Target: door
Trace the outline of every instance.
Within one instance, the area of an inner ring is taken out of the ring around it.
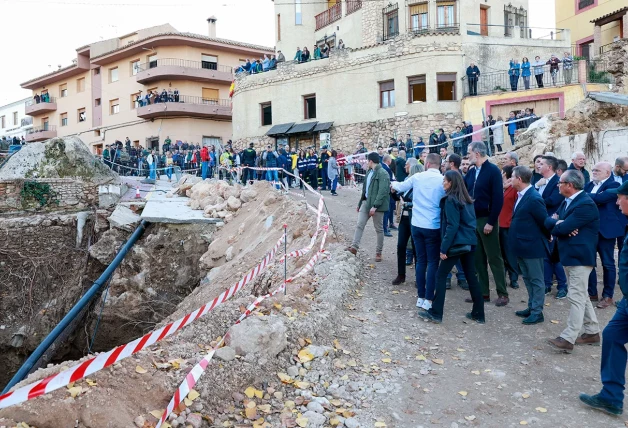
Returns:
[[[202,88],[202,95],[203,103],[208,104],[218,104],[219,96],[219,91],[218,89],[208,88]]]
[[[486,8],[480,8],[480,34],[483,36],[488,36],[488,9]]]
[[[208,146],[206,147],[214,146],[216,150],[217,154],[218,153],[223,150],[222,149],[222,145],[221,140],[219,137],[211,137],[203,136],[202,139],[202,146]]]

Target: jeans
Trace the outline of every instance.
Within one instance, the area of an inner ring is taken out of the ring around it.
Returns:
[[[406,258],[408,258],[408,251],[414,251],[408,249],[408,241],[412,234],[411,231],[411,216],[402,215],[400,220],[399,225],[397,248],[397,271],[399,276],[406,277]]]
[[[474,251],[462,255],[448,258],[440,261],[436,276],[436,290],[431,309],[429,310],[430,314],[439,319],[442,319],[446,292],[446,278],[455,264],[461,264],[463,270],[469,282],[469,290],[473,301],[472,316],[476,319],[485,320],[484,307],[484,302],[479,284],[476,275],[474,261]]]
[[[543,82],[543,74],[536,74],[535,77],[537,83],[537,87],[539,88],[543,88],[544,87]]]
[[[602,298],[613,298],[615,285],[617,276],[614,257],[614,251],[616,239],[614,238],[604,238],[600,233],[599,236],[597,249],[603,268],[603,287]],[[596,269],[594,267],[589,277],[588,286],[588,292],[589,296],[597,296],[598,294]]]
[[[461,281],[466,281],[466,277],[460,261],[458,261],[455,265],[455,266],[457,270],[456,277],[459,283]],[[452,278],[453,276],[452,271],[450,270],[447,276],[448,280]]]
[[[531,315],[541,315],[544,307],[545,289],[543,279],[543,259],[541,258],[526,259],[522,258],[517,258],[518,265],[522,275],[528,294],[528,308],[530,311]]]
[[[393,219],[395,204],[394,200],[391,197],[388,211],[384,212],[383,223],[384,234],[389,232],[389,227],[393,225]]]
[[[548,257],[544,257],[544,278],[545,286],[546,290],[551,290],[553,282],[553,276],[556,275],[557,285],[557,290],[567,290],[567,280],[563,266],[560,262],[552,263]],[[550,253],[553,252],[553,245],[555,245],[555,241],[549,244],[550,248]]]
[[[207,161],[203,161],[202,163],[201,161],[201,176],[204,181],[207,177],[208,173],[208,163]]]
[[[599,396],[613,405],[623,408],[625,381],[625,376],[628,354],[625,346],[628,341],[628,299],[625,297],[618,303],[616,312],[612,319],[608,323],[602,334],[601,379],[603,386]]]
[[[278,175],[278,171],[274,170],[268,170],[270,171],[266,171],[266,180],[270,182],[277,183],[279,182]],[[277,184],[275,184],[276,189],[281,187]]]
[[[366,203],[363,203],[359,209],[358,220],[351,247],[358,249],[363,233],[366,224],[369,218],[369,210]],[[382,224],[383,215],[384,213],[380,211],[376,211],[374,215],[372,216],[374,228],[377,236],[376,249],[376,254],[381,254],[383,249],[384,239],[384,234]]]
[[[440,229],[428,229],[417,227],[412,224],[411,230],[416,257],[415,274],[416,272],[416,284],[418,292],[418,297],[432,301],[434,297],[436,274],[440,258],[440,244],[441,242]]]
[[[490,296],[488,268],[487,263],[489,265],[494,278],[497,293],[499,297],[508,297],[506,286],[504,263],[501,254],[499,242],[499,226],[496,224],[490,234],[486,235],[483,230],[488,221],[488,217],[481,217],[477,219],[476,233],[478,240],[478,246],[475,251],[475,265],[477,272],[479,282],[482,290],[483,296]]]
[[[512,147],[513,146],[515,145],[515,134],[509,134],[510,139]]]
[[[156,166],[154,162],[149,166],[150,171],[149,178],[153,180],[157,179],[156,178]]]
[[[553,85],[556,86],[557,74],[559,73],[556,71],[552,71],[551,73],[551,77]]]
[[[336,192],[338,181],[338,176],[335,176],[333,180],[331,186],[331,192],[334,193]]]
[[[510,80],[511,90],[513,91],[517,91],[519,76],[517,75],[512,75],[510,76]]]
[[[511,246],[508,245],[508,236],[509,228],[500,228],[499,231],[500,245],[505,266],[508,277],[510,280],[511,284],[516,284],[518,280],[519,272],[517,264],[517,258],[513,251]]]
[[[524,76],[522,77],[524,84],[524,86],[526,90],[530,89],[530,76]]]
[[[600,332],[597,318],[587,292],[587,287],[588,279],[592,269],[592,266],[565,266],[565,270],[567,275],[569,286],[567,299],[570,303],[570,310],[567,322],[567,326],[559,336],[573,344],[577,338],[583,333],[590,334],[596,334]]]
[[[174,169],[170,166],[166,168],[166,172],[165,170],[167,176],[170,181],[172,177],[172,169]]]

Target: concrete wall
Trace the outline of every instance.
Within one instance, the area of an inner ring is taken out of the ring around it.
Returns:
[[[576,2],[573,0],[555,0],[556,27],[571,29],[572,43],[576,44],[577,42],[593,37],[594,24],[590,22],[592,20],[620,9],[626,5],[626,0],[596,0],[594,6],[586,9],[578,14],[576,10]],[[620,34],[619,22],[615,22],[602,27],[602,46],[612,42],[614,37]],[[628,37],[625,33],[623,37]]]
[[[571,154],[575,151],[583,151],[587,156],[587,168],[589,171],[594,164],[601,161],[606,161],[614,164],[615,159],[621,156],[625,156],[628,149],[628,128],[610,128],[593,134],[595,141],[597,150],[592,153],[587,153],[584,149],[586,140],[588,134],[581,134],[559,138],[554,144],[554,152],[557,157],[568,160],[571,159]]]
[[[320,29],[321,30],[316,31],[314,37],[316,41],[323,39],[325,36],[329,37],[335,34],[337,43],[342,39],[346,47],[351,48],[362,47],[363,17],[363,9],[360,9],[347,16],[346,13],[347,3],[343,0],[342,7],[343,18],[342,19]]]
[[[298,25],[295,22],[295,6],[287,3],[293,3],[296,1],[286,2],[275,2],[275,21],[273,25],[275,29],[276,49],[282,51],[287,59],[293,59],[296,52],[296,48],[306,46],[313,54],[313,47],[315,43],[315,16],[327,9],[326,3],[301,0],[302,24]],[[277,14],[281,15],[281,34],[280,40],[277,36]]]

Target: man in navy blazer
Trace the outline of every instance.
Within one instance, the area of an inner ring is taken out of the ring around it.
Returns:
[[[510,227],[508,244],[517,258],[518,265],[528,292],[528,306],[525,310],[517,311],[516,315],[523,318],[522,323],[528,325],[536,324],[544,321],[543,313],[545,292],[544,277],[544,259],[549,255],[549,242],[551,235],[544,225],[546,218],[546,208],[544,200],[533,188],[530,183],[533,175],[531,170],[525,166],[518,166],[513,169],[512,180],[512,185],[518,192]]]
[[[628,180],[628,157],[625,156],[616,158],[615,162],[615,166],[613,170],[613,179],[621,185]],[[626,232],[622,237],[618,237],[616,241],[618,253],[621,253],[625,236],[626,236]]]
[[[552,216],[558,209],[564,198],[561,194],[558,187],[559,176],[555,173],[558,166],[558,160],[553,156],[541,156],[539,163],[539,172],[542,178],[535,183],[534,186],[544,200],[548,216]],[[544,271],[545,293],[550,295],[555,274],[557,281],[557,290],[556,299],[563,299],[567,297],[567,281],[563,267],[559,260],[550,258],[548,253],[544,258]],[[554,243],[551,243],[549,254],[553,252]]]
[[[574,344],[598,343],[600,339],[599,334],[599,324],[587,292],[588,278],[596,262],[596,252],[600,223],[599,213],[596,205],[587,193],[583,191],[584,185],[584,177],[581,172],[574,170],[566,170],[560,178],[559,183],[560,192],[565,198],[557,213],[545,220],[545,225],[550,231],[557,243],[558,254],[566,272],[569,286],[568,299],[571,305],[567,325],[559,337],[549,340],[550,344],[562,352],[572,353]]]
[[[600,228],[597,249],[603,268],[603,291],[601,299],[596,308],[604,309],[613,305],[613,297],[616,280],[616,269],[614,255],[616,239],[624,236],[627,222],[626,216],[624,216],[616,205],[617,195],[607,191],[617,188],[621,185],[612,178],[612,165],[607,162],[600,162],[592,168],[592,181],[585,186],[585,191],[597,205],[600,217]],[[598,301],[598,291],[596,270],[594,266],[589,278],[588,293],[591,301]]]

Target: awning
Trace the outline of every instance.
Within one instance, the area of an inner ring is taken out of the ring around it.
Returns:
[[[306,133],[312,132],[312,131],[318,123],[318,122],[314,121],[316,122],[311,122],[299,124],[296,124],[286,133],[291,135],[293,134]]]
[[[287,123],[283,124],[275,125],[265,134],[268,136],[284,135],[287,134],[288,130],[290,130],[294,124],[295,123]]]
[[[326,132],[330,129],[333,124],[333,122],[322,122],[324,123],[319,122],[315,127],[312,132]]]
[[[628,7],[624,7],[613,12],[606,14],[595,19],[589,22],[596,24],[597,26],[601,26],[609,23],[619,19],[628,13]]]

